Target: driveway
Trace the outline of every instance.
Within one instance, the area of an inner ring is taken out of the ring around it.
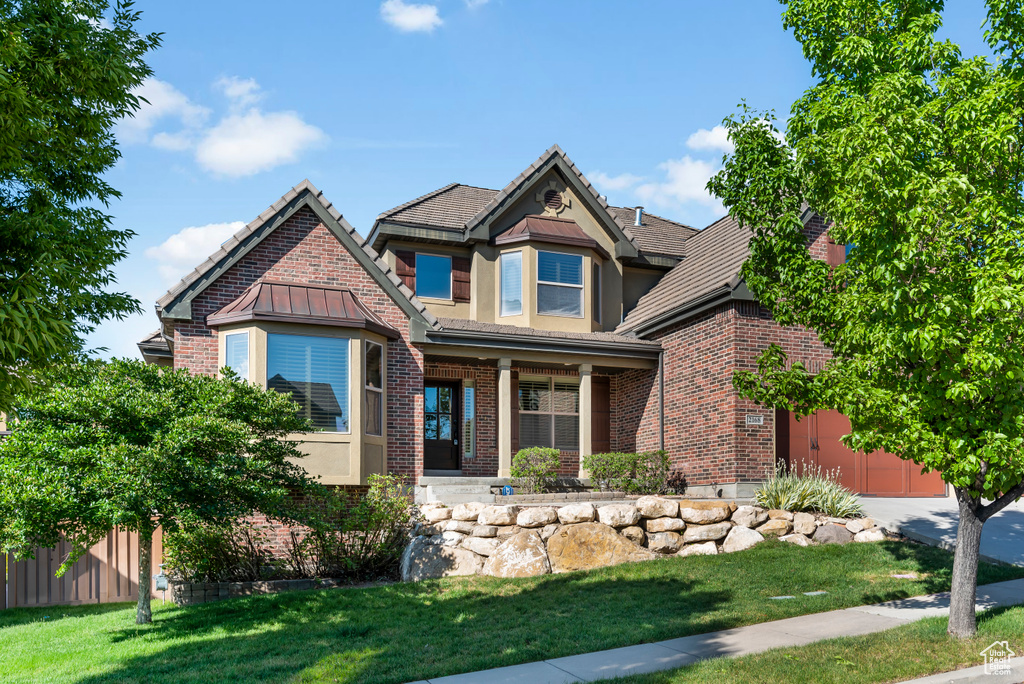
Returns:
[[[861,501],[866,515],[873,518],[888,529],[899,532],[910,538],[930,544],[952,549],[955,542],[959,512],[956,500],[952,498],[886,498],[862,497]],[[988,520],[984,525],[980,552],[983,559],[1001,561],[1024,567],[1024,499],[1020,499]]]

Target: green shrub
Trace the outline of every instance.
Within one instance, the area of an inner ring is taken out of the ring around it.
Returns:
[[[788,472],[784,463],[777,463],[774,470],[766,481],[755,491],[754,498],[757,504],[765,508],[795,511],[813,511],[840,518],[854,517],[863,514],[858,496],[839,484],[838,470],[826,471],[816,466],[803,464],[802,473]]]
[[[512,477],[513,486],[517,489],[525,490],[525,493],[539,493],[553,488],[557,478],[557,471],[560,464],[560,453],[558,449],[538,447],[532,447],[519,450],[513,458],[510,472]]]
[[[670,465],[668,452],[659,450],[639,453],[613,453],[591,454],[583,458],[583,467],[589,474],[592,481],[603,491],[621,491],[633,494],[656,494],[666,492]]]
[[[168,575],[178,580],[190,582],[236,582],[275,579],[285,576],[283,564],[272,557],[267,530],[248,522],[236,522],[220,525],[205,525],[183,526],[172,532],[168,532],[164,538],[164,557]]]
[[[637,494],[660,494],[666,491],[669,474],[670,464],[668,453],[662,449],[657,451],[641,452],[634,455],[632,471],[625,491]]]

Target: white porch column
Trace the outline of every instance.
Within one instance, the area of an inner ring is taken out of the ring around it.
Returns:
[[[511,362],[511,358],[500,358],[498,364],[499,375],[498,380],[498,477],[506,478],[511,476],[512,450],[512,412],[513,408]]]
[[[592,383],[591,378],[592,364],[580,364],[579,369],[579,455],[580,459],[579,478],[586,478],[590,476],[583,466],[583,457],[592,454]]]

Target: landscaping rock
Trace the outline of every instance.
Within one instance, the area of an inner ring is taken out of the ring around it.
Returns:
[[[443,540],[443,544],[449,546],[457,546],[467,535],[463,533],[455,531],[446,531],[441,536]]]
[[[729,532],[722,546],[722,551],[728,553],[740,551],[748,549],[763,541],[764,537],[758,532],[752,529],[737,526],[732,528]]]
[[[421,509],[421,513],[426,521],[429,523],[437,523],[451,518],[452,510],[451,508],[433,508]]]
[[[864,530],[858,533],[854,537],[854,541],[859,542],[873,542],[884,541],[886,537],[883,529],[878,528],[868,530]]]
[[[794,519],[794,514],[789,511],[778,509],[772,509],[768,511],[769,519],[774,520],[784,520],[791,523]]]
[[[853,535],[843,526],[835,524],[826,524],[817,528],[813,535],[813,540],[818,543],[829,544],[835,543],[838,544],[844,544],[848,543],[853,539]]]
[[[793,525],[794,533],[806,536],[813,535],[817,527],[815,518],[811,513],[799,512],[794,515]]]
[[[685,530],[686,526],[685,522],[678,518],[672,517],[663,517],[644,520],[644,526],[647,532],[652,533],[666,532],[670,531],[679,532]]]
[[[597,513],[598,519],[602,524],[618,528],[636,525],[640,519],[640,512],[635,506],[628,504],[611,504],[597,508]]]
[[[650,550],[657,553],[668,554],[673,554],[677,552],[681,545],[681,536],[675,532],[668,531],[655,533],[648,535],[647,545]]]
[[[491,525],[478,525],[473,528],[470,536],[487,538],[496,537],[498,532],[498,527]]]
[[[507,539],[496,548],[484,565],[485,574],[500,577],[528,577],[551,573],[551,566],[545,546],[537,532],[532,530],[518,533]]]
[[[503,540],[508,538],[522,531],[522,528],[514,525],[509,526],[496,526],[496,537]]]
[[[681,501],[679,515],[686,523],[705,525],[720,522],[729,518],[732,512],[728,503],[719,501]]]
[[[416,581],[446,577],[478,574],[483,566],[483,558],[469,550],[430,543],[426,537],[417,537],[406,547],[401,560],[401,580],[406,581]]]
[[[762,508],[748,505],[738,507],[736,511],[732,514],[731,519],[734,524],[745,527],[752,528],[759,526],[768,520],[768,512]]]
[[[792,528],[791,523],[783,519],[772,519],[757,528],[758,532],[765,536],[771,536],[780,537],[789,534]]]
[[[483,556],[491,556],[497,548],[502,542],[495,538],[489,538],[469,536],[462,541],[460,545],[461,547]]]
[[[563,506],[557,510],[557,514],[559,521],[563,524],[574,524],[594,521],[596,514],[596,510],[592,503],[579,503]]]
[[[811,545],[811,540],[803,534],[797,534],[792,534],[781,536],[779,539],[784,542],[796,544],[796,545],[806,547]]]
[[[688,525],[683,535],[682,541],[687,544],[698,542],[716,541],[726,537],[732,528],[731,522],[721,522],[707,525]]]
[[[657,555],[637,545],[608,527],[597,523],[581,523],[561,527],[547,542],[548,554],[553,572],[558,573],[616,565],[621,563],[655,559]]]
[[[542,540],[546,541],[559,529],[560,525],[556,524],[550,524],[545,526],[541,529],[540,534]]]
[[[531,528],[540,527],[557,522],[558,518],[555,508],[549,507],[528,507],[522,509],[518,514],[516,520],[516,524],[525,528]]]
[[[865,527],[862,520],[858,519],[853,519],[845,525],[846,529],[855,535],[863,531]]]
[[[643,518],[655,518],[668,517],[673,518],[678,515],[679,505],[677,501],[662,498],[655,496],[643,496],[636,500],[636,505],[640,513]]]
[[[416,535],[429,536],[437,535],[441,534],[443,530],[439,526],[435,525],[420,523],[415,526],[414,532]]]
[[[452,510],[451,518],[455,520],[466,521],[476,521],[480,512],[488,505],[480,502],[467,502],[455,506]]]
[[[479,524],[494,525],[514,525],[519,511],[519,507],[512,505],[497,505],[493,506],[486,506],[479,512],[477,520]]]
[[[444,528],[444,531],[450,531],[459,532],[465,534],[469,534],[474,530],[474,525],[472,522],[464,520],[457,520],[453,519],[453,520],[448,521]]]
[[[863,529],[866,530],[875,528],[877,524],[875,520],[871,518],[862,518],[861,521],[863,525]]]
[[[719,552],[716,542],[711,541],[707,542],[686,545],[681,548],[678,553],[679,556],[708,555],[717,555]]]
[[[643,529],[638,526],[630,526],[620,530],[620,534],[638,545],[642,546],[645,544],[647,537]]]

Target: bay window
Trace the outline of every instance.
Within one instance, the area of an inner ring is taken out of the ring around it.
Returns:
[[[503,253],[500,257],[500,316],[522,315],[522,251]]]
[[[243,380],[249,380],[249,332],[239,332],[224,335],[224,366],[230,368]]]
[[[330,432],[349,432],[349,339],[283,334],[267,334],[267,387],[281,393],[290,393],[293,401],[299,405],[299,416],[310,419],[315,427]]]
[[[537,290],[537,314],[579,318],[583,316],[583,257],[579,255],[542,251],[538,253]]]
[[[379,436],[383,434],[383,362],[383,345],[368,340],[365,344],[365,420],[365,430],[367,435]]]

